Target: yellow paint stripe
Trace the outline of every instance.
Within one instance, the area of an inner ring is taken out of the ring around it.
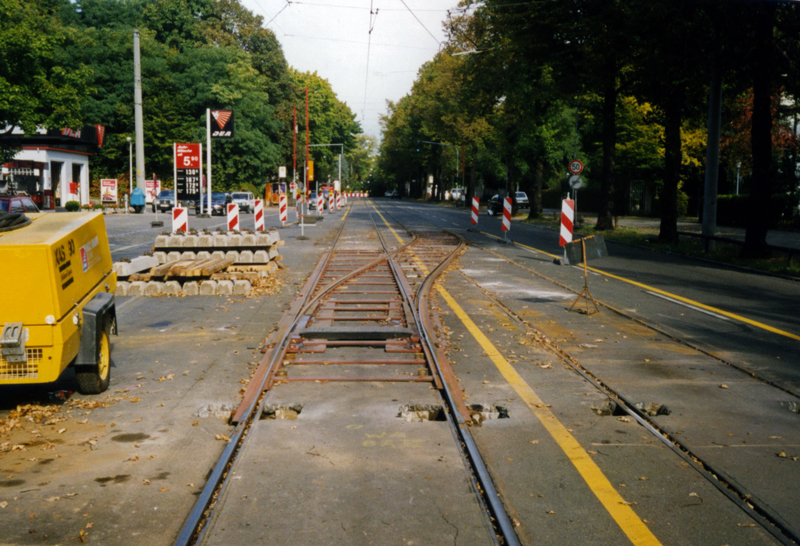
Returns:
[[[349,207],[348,207],[341,219],[341,221],[344,221],[352,208],[352,206],[351,206]]]
[[[566,455],[592,491],[621,529],[634,545],[661,545],[658,540],[616,490],[580,444],[534,392],[454,299],[445,288],[439,285],[437,290],[468,330],[478,342],[506,380],[520,397],[525,402]]]
[[[587,267],[588,270],[613,279],[676,299],[680,301],[727,317],[776,334],[796,340],[800,341],[800,336],[748,318],[740,315],[717,308],[647,285],[591,267]],[[526,245],[514,242],[515,245],[555,258],[560,258],[560,257]],[[480,233],[496,239],[501,239],[500,237],[481,231]]]

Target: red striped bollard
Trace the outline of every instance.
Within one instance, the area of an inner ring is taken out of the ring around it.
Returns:
[[[287,197],[285,193],[280,193],[279,200],[279,219],[284,226],[288,219],[288,212]]]
[[[185,233],[188,232],[188,210],[185,208],[173,208],[172,213],[172,232],[175,233],[181,231]]]
[[[512,201],[509,197],[503,199],[504,204],[502,225],[501,228],[504,233],[504,238],[507,238],[507,232],[510,231],[511,223]]]
[[[561,225],[560,230],[559,245],[563,247],[572,241],[574,218],[574,201],[566,199],[561,202],[562,204]]]
[[[336,205],[335,192],[331,191],[329,195],[329,211],[332,212],[336,212]]]
[[[479,208],[479,200],[477,197],[473,197],[472,203],[471,224],[476,225],[478,224]]]
[[[337,209],[341,209],[342,207],[343,206],[341,193],[337,192],[336,201]]]
[[[227,225],[228,231],[240,231],[239,222],[239,212],[238,205],[234,203],[228,203],[227,206]]]
[[[322,216],[324,209],[324,195],[321,193],[319,193],[317,199],[316,203],[317,205],[317,211],[318,215]]]
[[[264,218],[263,205],[263,201],[257,198],[254,202],[254,213],[255,231],[264,231],[265,227]]]

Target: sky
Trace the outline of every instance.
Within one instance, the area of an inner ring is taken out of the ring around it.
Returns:
[[[386,100],[397,101],[410,91],[420,66],[434,57],[445,37],[442,27],[448,10],[456,7],[458,0],[323,0],[293,1],[281,0],[242,0],[242,4],[256,14],[264,17],[265,26],[273,31],[282,45],[287,62],[300,72],[316,72],[330,83],[334,92],[355,113],[364,133],[380,139],[379,115],[387,113]]]

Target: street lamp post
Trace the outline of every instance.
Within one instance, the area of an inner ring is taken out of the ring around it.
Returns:
[[[131,190],[133,183],[133,170],[132,145],[132,141],[131,137],[127,137],[127,141],[129,144],[129,182],[128,195],[130,195]]]

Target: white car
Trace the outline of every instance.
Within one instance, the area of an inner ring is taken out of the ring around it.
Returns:
[[[254,211],[254,195],[250,192],[234,192],[231,194],[232,202],[238,205],[241,212],[246,213],[250,213]]]

